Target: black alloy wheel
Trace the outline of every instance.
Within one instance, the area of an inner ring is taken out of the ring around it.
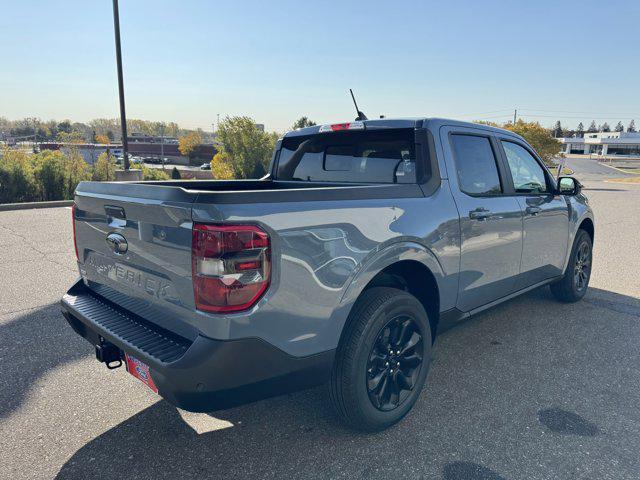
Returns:
[[[414,319],[406,315],[401,315],[389,321],[380,331],[369,355],[367,366],[367,390],[371,401],[376,408],[383,411],[388,411],[396,409],[409,397],[419,375],[423,361],[422,354],[422,347],[423,337],[417,324]]]
[[[579,244],[576,255],[576,259],[574,267],[574,279],[576,290],[581,292],[587,288],[591,271],[591,248],[588,242],[585,241]]]
[[[579,229],[576,235],[572,248],[569,260],[563,276],[557,281],[550,285],[551,291],[556,298],[563,302],[575,302],[583,298],[587,291],[592,270],[592,260],[593,245],[591,236],[584,229]]]

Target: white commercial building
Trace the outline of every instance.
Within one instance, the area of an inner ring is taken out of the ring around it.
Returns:
[[[569,154],[588,154],[624,156],[640,156],[640,133],[632,132],[602,132],[592,133],[586,132],[583,138],[577,137],[563,138],[559,139],[563,145],[563,152]]]

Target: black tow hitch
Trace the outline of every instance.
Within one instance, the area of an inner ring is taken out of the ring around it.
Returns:
[[[121,350],[114,345],[104,340],[99,344],[95,346],[96,359],[101,362],[105,363],[108,369],[114,369],[119,368],[122,364],[122,359]]]

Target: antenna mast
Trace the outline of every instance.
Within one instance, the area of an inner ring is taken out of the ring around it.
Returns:
[[[368,119],[365,114],[361,111],[359,109],[354,95],[352,89],[349,89],[354,105],[356,109],[357,114],[356,121],[368,120]]]

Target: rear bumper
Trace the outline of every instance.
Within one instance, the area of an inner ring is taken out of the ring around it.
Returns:
[[[228,341],[216,340],[199,335],[194,339],[187,339],[166,331],[97,295],[78,281],[61,300],[62,313],[74,330],[94,346],[107,341],[150,366],[151,377],[158,388],[158,393],[175,406],[191,411],[210,411],[229,407],[321,384],[328,380],[335,353],[333,350],[306,357],[293,357],[261,339],[251,338]]]

